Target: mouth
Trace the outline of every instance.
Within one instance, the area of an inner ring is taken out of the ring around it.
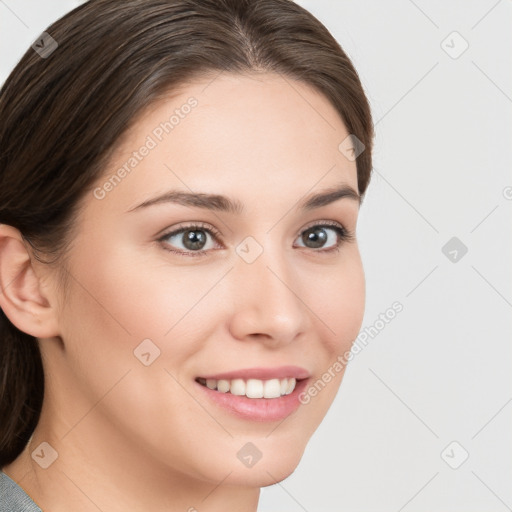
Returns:
[[[203,394],[218,407],[244,420],[257,421],[275,421],[284,419],[295,411],[300,406],[299,395],[306,386],[310,376],[303,368],[289,366],[275,369],[263,368],[256,368],[214,375],[196,377],[195,381]]]

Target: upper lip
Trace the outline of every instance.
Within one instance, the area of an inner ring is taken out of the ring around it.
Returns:
[[[201,375],[200,378],[217,380],[250,379],[258,379],[262,380],[277,379],[294,378],[298,380],[309,378],[310,374],[306,369],[296,366],[281,366],[276,368],[264,367],[258,367],[242,369],[215,374],[205,375]]]

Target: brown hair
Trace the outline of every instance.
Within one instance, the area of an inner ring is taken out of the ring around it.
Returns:
[[[164,94],[205,73],[225,70],[235,73],[255,71],[275,72],[311,85],[327,97],[339,113],[349,133],[355,135],[366,147],[356,160],[359,192],[363,195],[370,179],[373,126],[369,104],[352,63],[328,30],[311,14],[290,0],[91,0],[55,22],[46,30],[58,45],[48,56],[29,48],[0,90],[0,222],[17,228],[32,248],[36,257],[49,264],[62,263],[70,239],[79,202],[103,172],[105,164],[122,136],[144,109]],[[0,310],[0,468],[14,460],[25,447],[39,419],[44,391],[44,373],[37,339],[18,330]]]

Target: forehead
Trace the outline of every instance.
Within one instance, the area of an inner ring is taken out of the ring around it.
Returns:
[[[245,204],[262,194],[276,194],[276,197],[304,195],[308,191],[344,183],[357,190],[357,174],[355,161],[348,160],[338,146],[349,135],[338,113],[324,96],[308,85],[277,74],[265,73],[246,75],[235,75],[223,73],[199,79],[182,87],[152,105],[132,126],[115,152],[104,175],[98,183],[101,187],[111,177],[108,195],[109,203],[122,202],[127,208],[155,193],[173,189],[232,195]]]

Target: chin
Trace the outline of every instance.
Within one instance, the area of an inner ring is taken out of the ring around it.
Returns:
[[[280,464],[263,466],[259,468],[254,467],[246,470],[238,468],[232,473],[226,483],[229,481],[231,485],[244,487],[259,488],[270,486],[280,482],[289,477],[295,470],[299,461],[297,463],[286,465],[288,464]]]
[[[232,471],[229,480],[230,484],[239,486],[254,487],[266,487],[278,483],[290,476],[296,469],[302,457],[304,451],[305,445],[285,446],[280,447],[273,445],[267,440],[254,440],[252,445],[261,447],[261,459],[250,461],[245,464],[237,458],[237,464],[226,464],[226,473]],[[259,456],[257,452],[253,455]]]

